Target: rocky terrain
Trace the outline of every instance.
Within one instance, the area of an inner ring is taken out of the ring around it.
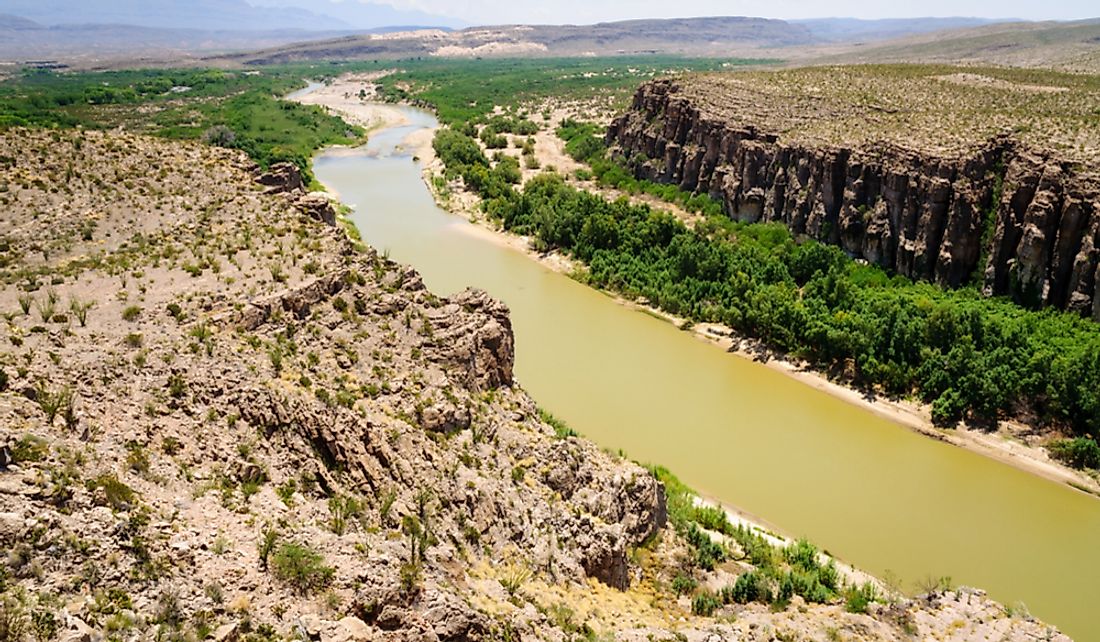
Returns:
[[[1096,297],[1100,251],[1100,182],[1095,163],[1100,154],[1100,124],[1094,112],[1100,90],[1094,77],[1016,70],[912,66],[871,66],[692,76],[648,83],[638,90],[631,108],[610,125],[608,141],[639,177],[670,183],[720,199],[731,216],[745,221],[781,221],[795,232],[839,245],[853,255],[904,275],[953,287],[974,282],[990,295],[1008,295],[1025,305],[1061,307],[1100,319],[1100,297]]]
[[[704,536],[729,554],[709,571],[690,562],[701,544],[666,526],[666,489],[644,468],[602,452],[545,415],[512,380],[513,340],[507,308],[477,290],[442,299],[425,289],[417,274],[351,239],[325,196],[305,193],[295,167],[280,165],[264,175],[238,152],[116,133],[8,130],[0,134],[0,275],[5,347],[0,358],[0,640],[235,640],[804,639],[1067,639],[1017,609],[1005,609],[976,591],[932,585],[920,599],[886,593],[857,614],[840,603],[807,604],[796,596],[785,610],[734,600],[696,609],[684,583],[721,590],[752,569],[746,550],[716,532]]]

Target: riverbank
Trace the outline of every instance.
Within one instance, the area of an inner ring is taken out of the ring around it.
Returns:
[[[631,301],[613,293],[603,291],[621,304],[666,320],[680,328],[690,330],[694,336],[740,357],[757,361],[800,382],[922,434],[995,460],[1018,469],[1099,497],[1100,482],[1084,473],[1069,468],[1053,460],[1041,446],[1020,441],[1029,432],[1026,426],[1005,422],[1000,432],[989,433],[962,427],[942,431],[931,424],[931,406],[910,400],[892,399],[867,393],[834,381],[803,363],[767,350],[751,339],[738,337],[732,329],[718,324],[696,324],[688,328],[685,320],[640,301]],[[461,190],[460,186],[438,183],[435,178],[443,174],[442,162],[436,158],[431,146],[434,129],[426,128],[410,134],[402,144],[419,159],[425,184],[440,207],[475,224],[464,231],[522,253],[555,272],[570,275],[581,273],[585,268],[560,252],[542,253],[532,249],[530,239],[501,230],[481,214],[477,196]],[[299,99],[308,104],[322,105],[356,123],[375,122],[374,130],[403,126],[409,123],[396,106],[368,102],[374,89],[365,90],[366,100],[358,95],[377,75],[369,74],[343,77]]]

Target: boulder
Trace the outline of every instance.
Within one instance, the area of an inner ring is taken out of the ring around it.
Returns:
[[[266,172],[261,174],[256,178],[256,182],[266,187],[267,193],[283,193],[296,192],[303,189],[303,182],[300,169],[292,163],[283,162],[274,164]]]

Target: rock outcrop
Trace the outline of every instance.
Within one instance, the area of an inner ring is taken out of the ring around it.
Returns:
[[[847,147],[790,142],[778,133],[730,122],[691,98],[678,80],[658,80],[643,85],[634,96],[632,107],[612,123],[606,136],[615,153],[640,178],[671,184],[721,200],[728,215],[742,221],[779,221],[795,233],[840,246],[853,256],[911,278],[929,280],[950,287],[979,282],[987,295],[1008,295],[1021,304],[1065,308],[1100,320],[1100,297],[1095,296],[1100,264],[1100,183],[1055,154],[1029,148],[1008,135],[998,136],[960,156],[926,153],[891,143]]]

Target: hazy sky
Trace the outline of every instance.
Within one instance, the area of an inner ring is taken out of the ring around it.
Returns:
[[[743,0],[377,0],[404,9],[415,9],[459,18],[473,24],[528,23],[586,23],[634,18],[742,15],[780,18],[843,17],[878,18],[945,16],[1068,20],[1100,16],[1100,4],[1095,0],[923,0],[919,2],[888,0]]]

